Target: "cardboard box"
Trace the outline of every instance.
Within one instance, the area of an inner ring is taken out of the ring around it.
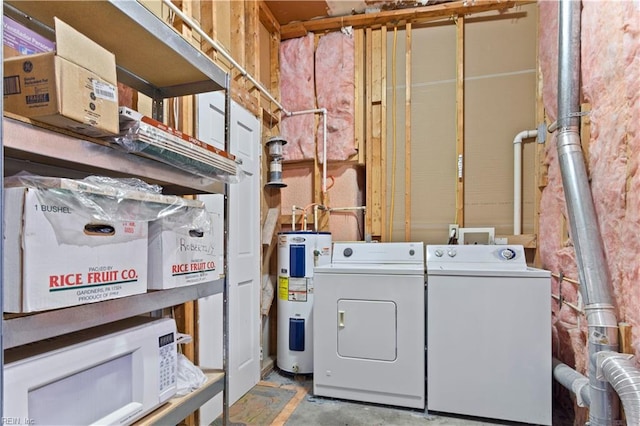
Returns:
[[[33,312],[107,300],[147,292],[147,257],[148,223],[127,221],[97,221],[64,203],[50,202],[55,197],[54,190],[18,187],[5,189],[4,197],[5,219],[4,272],[4,312]]]
[[[115,56],[68,25],[56,18],[55,22],[57,51],[4,59],[4,108],[8,111],[78,133],[93,137],[113,136],[119,132],[117,86]]]
[[[4,58],[55,51],[55,43],[42,36],[17,22],[5,15],[3,17],[3,52]]]
[[[190,215],[174,215],[151,222],[149,226],[149,256],[148,289],[165,289],[197,284],[219,279],[224,274],[223,263],[223,229],[220,215],[208,212],[201,207],[202,213],[208,218],[209,226],[204,228],[194,223],[190,223]],[[203,223],[201,216],[197,222]]]

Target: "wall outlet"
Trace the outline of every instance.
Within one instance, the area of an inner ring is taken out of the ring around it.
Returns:
[[[455,238],[459,237],[458,236],[459,230],[459,225],[457,224],[449,224],[449,228],[448,237],[451,237],[452,235],[452,231],[456,230],[455,231],[455,235],[452,236]]]

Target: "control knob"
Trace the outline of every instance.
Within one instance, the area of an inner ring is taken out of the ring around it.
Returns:
[[[509,248],[508,248],[501,250],[500,255],[501,257],[506,260],[510,260],[516,257],[516,255],[515,251]]]

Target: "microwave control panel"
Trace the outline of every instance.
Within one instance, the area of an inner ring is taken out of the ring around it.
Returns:
[[[166,390],[177,387],[177,346],[174,333],[172,332],[159,337],[159,363],[160,361],[159,378],[160,392],[161,396]]]

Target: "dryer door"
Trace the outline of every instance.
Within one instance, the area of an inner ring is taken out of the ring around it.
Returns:
[[[397,305],[392,301],[340,299],[337,305],[338,325],[338,343],[337,350],[340,357],[388,361],[394,361],[397,356]]]

